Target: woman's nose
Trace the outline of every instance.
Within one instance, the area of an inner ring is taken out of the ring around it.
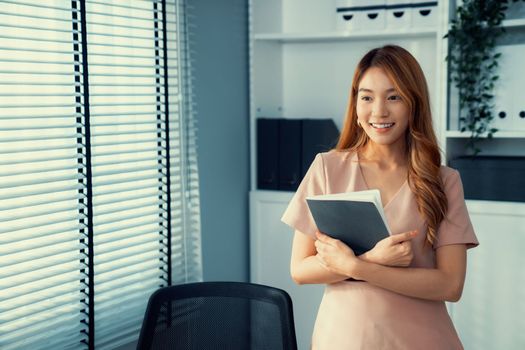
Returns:
[[[385,102],[378,99],[374,102],[372,113],[374,117],[382,117],[387,116],[388,113]]]

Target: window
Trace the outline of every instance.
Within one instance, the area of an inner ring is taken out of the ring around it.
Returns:
[[[95,1],[59,0],[42,2],[37,0],[0,1],[0,222],[0,345],[1,349],[112,348],[137,339],[148,296],[157,288],[170,284],[201,280],[199,201],[194,119],[191,108],[191,62],[188,56],[184,2],[172,0]]]

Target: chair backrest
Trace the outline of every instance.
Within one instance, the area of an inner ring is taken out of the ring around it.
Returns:
[[[151,295],[146,311],[137,347],[138,350],[163,349],[206,350],[211,349],[246,350],[250,349],[297,350],[291,297],[284,290],[257,284],[237,282],[200,282],[161,288]]]

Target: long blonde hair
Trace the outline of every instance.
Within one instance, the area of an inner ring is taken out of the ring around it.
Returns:
[[[359,84],[365,72],[371,67],[377,67],[383,69],[408,107],[410,112],[408,127],[406,135],[408,178],[408,183],[415,196],[419,212],[427,222],[428,228],[426,241],[431,244],[435,242],[438,228],[447,211],[447,200],[440,174],[441,155],[433,128],[428,89],[424,74],[416,59],[406,50],[392,44],[369,51],[358,64],[353,77],[349,101],[344,124],[340,137],[335,149],[339,151],[359,151],[369,142],[369,138],[362,128],[358,126],[356,107]]]

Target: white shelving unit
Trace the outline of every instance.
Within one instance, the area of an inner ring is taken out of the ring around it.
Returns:
[[[445,59],[448,50],[447,41],[443,39],[456,6],[455,1],[440,0],[437,10],[437,26],[431,27],[354,31],[342,31],[337,29],[336,0],[250,0],[250,98],[251,154],[250,233],[251,278],[253,282],[273,285],[288,291],[294,301],[299,349],[307,349],[322,290],[319,286],[295,286],[289,275],[289,253],[293,234],[289,228],[280,222],[280,218],[293,193],[256,190],[256,119],[260,117],[271,118],[332,118],[341,129],[348,101],[348,92],[357,62],[369,49],[389,43],[401,45],[410,51],[419,61],[425,73],[429,87],[435,129],[447,161],[465,153],[465,145],[469,135],[458,131],[456,113],[449,103],[448,69]],[[500,328],[491,326],[501,320],[476,319],[484,333],[474,332],[469,327],[470,311],[479,312],[480,303],[486,303],[488,294],[502,299],[495,303],[505,310],[509,299],[519,297],[518,293],[501,292],[497,286],[487,287],[486,272],[490,250],[480,249],[478,254],[469,254],[469,264],[476,267],[469,272],[465,296],[459,304],[449,307],[466,348],[482,349],[485,342],[485,349],[497,348],[498,343],[522,345],[517,338],[508,340],[508,332],[499,332]],[[525,203],[504,203],[469,201],[472,219],[482,245],[493,245],[495,231],[510,231],[506,238],[509,246],[522,246],[525,238]],[[493,140],[481,144],[485,154],[525,155],[525,131],[499,131]],[[516,18],[505,21],[504,25],[511,33],[525,29],[525,19]],[[480,281],[484,282],[485,296],[481,299],[473,288],[479,285]],[[499,279],[499,283],[512,283],[506,274]],[[512,327],[511,320],[503,320],[500,324]],[[513,313],[525,311],[523,302]],[[497,310],[489,315],[497,316],[502,314]],[[514,251],[512,259],[517,259],[518,251]],[[488,337],[494,339],[490,342],[482,340]]]
[[[442,147],[446,154],[446,161],[465,154],[465,147],[470,136],[469,132],[459,132],[457,97],[455,94],[454,87],[450,86],[450,97],[445,89],[443,97],[445,111],[448,117],[444,120],[445,124],[440,127],[444,132],[442,135]],[[479,143],[483,155],[498,155],[525,156],[525,120],[524,118],[522,128],[499,130],[494,134],[492,139],[486,139],[486,134]],[[502,25],[507,31],[500,40],[497,50],[501,50],[504,46],[521,45],[525,45],[525,18],[514,18],[504,20]],[[522,87],[516,86],[513,98],[517,101],[522,100],[520,92]],[[515,59],[510,64],[523,66],[523,60]],[[451,9],[455,8],[455,1],[451,0],[450,3]],[[509,13],[509,17],[517,14],[515,13]],[[501,129],[501,126],[495,125],[493,126]],[[519,70],[515,70],[519,75]],[[524,75],[521,79],[525,79]]]
[[[525,241],[525,203],[520,203],[485,201],[467,201],[469,212],[477,235],[481,245],[468,254],[468,271],[461,301],[451,306],[451,316],[466,349],[518,349],[525,348],[525,338],[522,332],[524,305],[521,301],[524,297],[521,286],[525,283],[525,273],[521,272],[522,258],[521,247]],[[500,130],[495,133],[493,138],[480,141],[479,145],[484,155],[498,155],[525,156],[525,129],[515,129],[507,130]],[[443,143],[445,147],[447,160],[463,155],[470,133],[458,131],[457,109],[450,108],[444,133]],[[525,18],[514,18],[503,21],[503,26],[507,31],[500,40],[500,45],[519,45],[525,43]],[[520,87],[516,86],[511,93],[515,94],[512,98],[516,101],[523,101]],[[513,59],[512,64],[523,65],[523,59]],[[519,74],[520,70],[511,68],[514,74]],[[456,98],[452,93],[450,100]],[[523,82],[524,76],[519,79]]]

